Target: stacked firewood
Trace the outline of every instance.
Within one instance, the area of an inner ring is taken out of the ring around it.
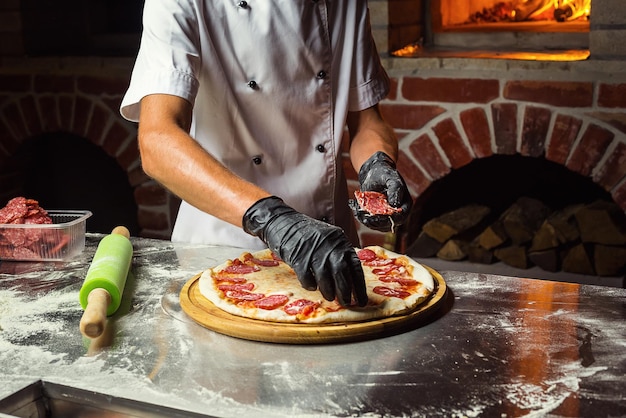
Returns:
[[[485,264],[489,264],[499,261],[516,268],[525,269],[535,266],[551,272],[561,271],[570,273],[601,276],[620,276],[626,272],[626,216],[620,207],[613,202],[601,200],[584,204],[572,204],[554,211],[539,200],[528,197],[522,197],[500,214],[493,214],[489,207],[476,204],[470,204],[438,216],[424,223],[418,236],[405,252],[412,257],[435,257],[451,261],[468,261]]]

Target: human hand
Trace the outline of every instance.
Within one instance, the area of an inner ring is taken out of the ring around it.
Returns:
[[[341,228],[312,218],[299,212],[285,204],[280,198],[272,196],[258,201],[247,210],[243,217],[243,227],[246,232],[259,238],[267,244],[270,249],[277,254],[294,269],[303,288],[310,290],[319,289],[324,298],[331,301],[336,298],[341,305],[350,305],[354,297],[359,306],[366,306],[367,297],[363,270],[355,251]]]
[[[409,216],[413,202],[405,182],[399,172],[397,171],[395,162],[386,154],[379,151],[372,155],[361,167],[358,175],[361,191],[373,191],[385,194],[388,202],[392,207],[402,209],[390,215],[382,215],[372,214],[365,210],[354,200],[349,200],[349,205],[357,219],[366,226],[372,229],[384,232],[392,231],[397,226],[405,223]]]

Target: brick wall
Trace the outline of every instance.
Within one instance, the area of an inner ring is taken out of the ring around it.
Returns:
[[[497,154],[517,154],[548,159],[592,180],[607,191],[626,211],[626,72],[622,59],[626,59],[626,44],[601,46],[603,36],[620,40],[625,17],[615,11],[619,4],[617,0],[594,0],[594,16],[605,16],[605,23],[592,23],[599,32],[592,42],[597,53],[595,58],[579,62],[552,62],[487,59],[423,58],[390,58],[385,52],[389,33],[387,29],[388,8],[393,2],[414,8],[413,0],[370,0],[373,28],[379,49],[392,80],[392,89],[389,96],[382,104],[383,113],[395,128],[400,140],[399,166],[405,176],[414,197],[419,198],[433,183],[474,160]],[[117,108],[125,89],[133,62],[132,58],[106,58],[96,57],[74,58],[29,58],[20,54],[19,23],[0,26],[0,166],[24,140],[38,133],[54,130],[71,132],[101,146],[108,155],[114,156],[134,188],[139,210],[140,236],[169,238],[177,200],[145,176],[140,167],[136,146],[136,127],[120,118]],[[0,4],[0,23],[11,20],[19,8],[19,0],[11,0]],[[383,243],[388,236],[362,230],[364,244]],[[356,174],[345,158],[351,190],[357,187]],[[0,183],[8,184],[10,180],[0,178]]]

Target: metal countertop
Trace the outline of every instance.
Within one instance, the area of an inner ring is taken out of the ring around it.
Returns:
[[[81,336],[78,326],[82,312],[77,296],[101,235],[87,234],[86,250],[79,257],[66,263],[1,262],[0,267],[0,400],[37,381],[81,389],[115,400],[130,400],[187,413],[221,417],[250,416],[482,417],[550,416],[555,417],[626,416],[626,289],[453,271],[440,271],[449,288],[447,298],[435,315],[419,328],[394,336],[354,343],[319,345],[291,345],[254,342],[221,335],[196,324],[179,308],[178,293],[186,281],[207,268],[239,255],[242,250],[132,238],[135,254],[120,310],[110,319],[104,336],[93,342]]]

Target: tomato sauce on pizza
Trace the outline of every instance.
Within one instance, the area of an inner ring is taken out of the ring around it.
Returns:
[[[365,308],[357,305],[343,306],[336,301],[326,301],[318,291],[312,291],[302,288],[292,268],[268,249],[253,253],[245,252],[237,258],[205,271],[200,277],[200,293],[217,307],[231,314],[248,318],[274,322],[293,323],[334,323],[364,321],[409,313],[423,303],[434,292],[434,279],[422,265],[407,257],[376,246],[360,249],[355,249],[363,267],[369,301]]]

